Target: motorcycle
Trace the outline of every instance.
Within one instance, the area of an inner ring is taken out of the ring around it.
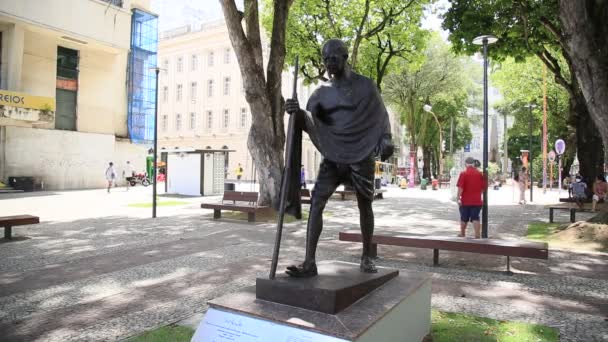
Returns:
[[[132,177],[128,177],[127,179],[132,187],[139,183],[146,187],[150,185],[150,182],[147,174],[145,173],[139,173],[141,174],[136,174]]]

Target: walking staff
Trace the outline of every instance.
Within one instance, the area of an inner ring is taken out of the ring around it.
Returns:
[[[281,241],[283,224],[285,212],[287,194],[289,183],[290,185],[289,177],[291,169],[293,137],[296,115],[290,115],[289,119],[285,152],[285,166],[283,172],[281,184],[279,206],[279,213],[276,232],[274,249],[269,278],[274,280],[276,272]],[[297,81],[299,64],[298,55],[295,58],[292,98],[297,100]]]

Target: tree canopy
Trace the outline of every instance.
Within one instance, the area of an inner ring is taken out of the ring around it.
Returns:
[[[301,62],[300,70],[308,83],[325,79],[325,71],[321,57],[322,44],[326,41],[333,38],[343,39],[349,48],[350,63],[354,70],[376,81],[378,87],[382,86],[384,76],[394,70],[394,59],[403,59],[413,63],[419,58],[429,33],[420,27],[424,6],[434,0],[409,0],[405,1],[391,0],[311,0],[309,1],[298,1],[293,4],[288,21],[286,42],[287,50],[287,61],[293,61],[297,54]],[[272,12],[266,11],[263,16],[264,27],[268,30],[271,26]],[[266,0],[264,4],[269,4],[272,0]],[[270,10],[272,6],[264,6]]]
[[[442,127],[444,141],[448,140],[451,119],[454,118],[455,131],[454,148],[458,149],[469,143],[472,137],[466,116],[469,99],[469,93],[474,93],[475,84],[464,71],[471,66],[462,58],[457,57],[450,51],[450,47],[436,35],[428,42],[423,61],[420,65],[402,65],[401,71],[388,76],[386,80],[384,94],[390,106],[400,115],[401,121],[405,126],[407,131],[407,141],[414,150],[420,145],[423,149],[430,149],[437,153],[439,148],[439,131],[431,113],[424,111],[423,106],[427,104],[432,106],[432,110]]]

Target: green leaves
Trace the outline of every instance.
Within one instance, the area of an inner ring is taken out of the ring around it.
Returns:
[[[420,28],[424,5],[429,4],[434,0],[308,0],[294,2],[290,10],[287,31],[287,62],[291,63],[296,55],[300,56],[302,74],[308,83],[324,79],[325,71],[321,57],[323,43],[332,38],[339,38],[346,42],[350,53],[350,63],[356,71],[375,80],[380,88],[385,74],[394,71],[399,59],[414,62],[419,60],[429,33]],[[264,28],[269,32],[272,24],[272,13],[265,11],[262,18]],[[265,0],[263,8],[267,9],[272,8],[270,0]]]
[[[443,42],[440,37],[434,35],[429,42],[424,54],[423,62],[419,65],[413,64],[403,65],[400,71],[387,77],[384,90],[384,96],[391,107],[399,113],[403,124],[406,126],[411,144],[427,146],[438,148],[438,128],[431,114],[423,110],[423,104],[430,104],[442,127],[446,143],[448,138],[451,120],[454,119],[454,148],[458,149],[469,143],[472,137],[466,112],[469,104],[469,95],[478,93],[479,84],[474,83],[470,76],[479,74],[467,72],[479,68],[466,60],[456,56],[450,51],[450,46]]]

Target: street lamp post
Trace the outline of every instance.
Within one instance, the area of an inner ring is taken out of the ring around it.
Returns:
[[[483,93],[484,97],[483,104],[483,114],[484,118],[483,133],[484,138],[483,141],[483,175],[486,186],[484,189],[483,197],[482,216],[482,238],[488,238],[488,192],[487,188],[488,180],[488,88],[487,72],[488,66],[487,50],[489,45],[494,43],[499,39],[492,35],[483,35],[475,38],[472,43],[476,45],[482,45],[483,47],[484,64],[483,73]]]
[[[155,90],[155,110],[154,119],[153,152],[153,192],[152,213],[152,217],[156,219],[157,199],[157,158],[158,136],[158,128],[157,130],[158,122],[158,92],[159,76],[160,68],[156,67],[153,67],[149,70],[154,70],[155,74],[156,89]]]
[[[532,109],[536,107],[536,105],[532,104],[530,104],[525,107],[528,107],[529,111],[529,153],[528,153],[530,180],[530,202],[533,202],[533,174],[532,153],[532,128],[533,124]]]
[[[439,132],[439,166],[438,164],[439,173],[438,178],[441,177],[442,173],[442,160],[443,162],[442,149],[443,140],[442,131],[442,127],[436,115],[432,112],[432,108],[430,105],[426,104],[422,107],[425,111],[431,113],[434,118],[438,126]]]

